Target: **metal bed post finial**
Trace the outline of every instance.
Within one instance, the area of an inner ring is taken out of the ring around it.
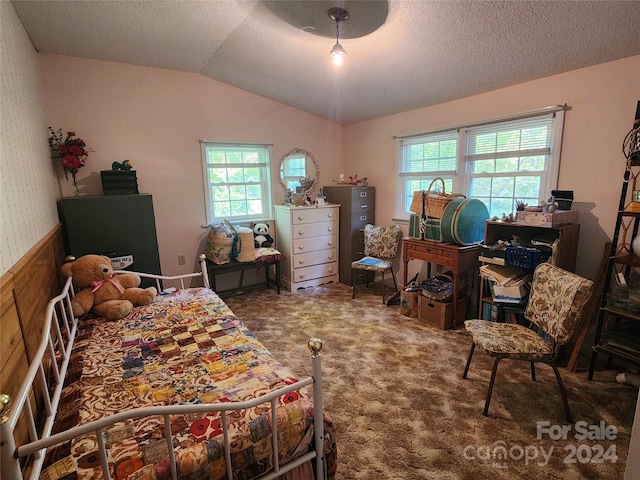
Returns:
[[[6,394],[0,394],[0,424],[4,424],[9,419],[10,401],[10,396]]]
[[[322,391],[321,352],[323,344],[321,339],[313,337],[308,340],[308,347],[312,354],[313,379],[314,383],[313,390],[314,412],[314,440],[316,455],[315,459],[316,463],[316,467],[315,476],[316,480],[324,480],[325,475],[324,431],[324,420]]]
[[[203,284],[205,288],[209,289],[211,288],[208,273],[206,262],[206,256],[203,252],[199,256],[199,260],[201,271],[203,278]]]
[[[320,352],[322,349],[323,343],[322,345],[322,340],[318,338],[313,337],[309,339],[308,343],[308,347],[311,352],[313,357],[317,357],[320,356]]]

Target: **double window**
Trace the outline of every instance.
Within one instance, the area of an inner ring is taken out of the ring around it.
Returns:
[[[211,224],[225,219],[239,221],[254,220],[266,220],[271,218],[270,159],[271,145],[239,144],[229,144],[201,141],[201,146],[203,166],[207,223]]]
[[[518,201],[534,206],[550,195],[551,189],[556,189],[563,121],[563,107],[557,107],[553,113],[544,113],[515,120],[495,121],[469,126],[461,126],[447,131],[408,137],[399,139],[399,167],[397,215],[401,217],[409,214],[413,191],[437,188],[441,190],[442,182],[432,182],[438,177],[443,179],[446,193],[456,192],[484,201],[491,217],[515,212]]]

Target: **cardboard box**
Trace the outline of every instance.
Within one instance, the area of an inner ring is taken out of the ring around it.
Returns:
[[[450,329],[464,322],[466,315],[466,298],[458,299],[455,326],[453,319],[453,302],[446,303],[433,300],[428,298],[420,294],[418,302],[418,319],[423,321],[435,327],[443,330]]]
[[[499,302],[519,304],[525,300],[529,294],[529,289],[527,285],[502,286],[494,285],[493,290],[493,299]]]
[[[405,316],[409,317],[418,318],[418,298],[420,295],[420,290],[411,291],[401,290],[400,303],[400,313]]]
[[[525,211],[520,211],[516,213],[516,222],[517,224],[550,228],[570,224],[578,223],[578,211],[571,210],[567,211],[559,210],[553,213],[549,213]]]

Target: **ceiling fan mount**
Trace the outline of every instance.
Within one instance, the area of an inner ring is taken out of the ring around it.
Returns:
[[[349,17],[349,15],[348,11],[342,8],[338,7],[334,7],[330,9],[329,8],[328,14],[330,18],[336,22],[346,21]]]

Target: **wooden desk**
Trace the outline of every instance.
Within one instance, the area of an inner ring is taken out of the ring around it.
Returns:
[[[427,240],[420,240],[408,237],[402,238],[402,245],[404,269],[404,285],[407,284],[408,261],[413,260],[420,260],[447,267],[453,273],[453,309],[454,329],[455,323],[459,288],[458,284],[459,280],[459,275],[463,272],[474,270],[479,267],[479,263],[478,259],[479,249],[479,245],[465,246],[460,246],[448,243],[440,243]]]

